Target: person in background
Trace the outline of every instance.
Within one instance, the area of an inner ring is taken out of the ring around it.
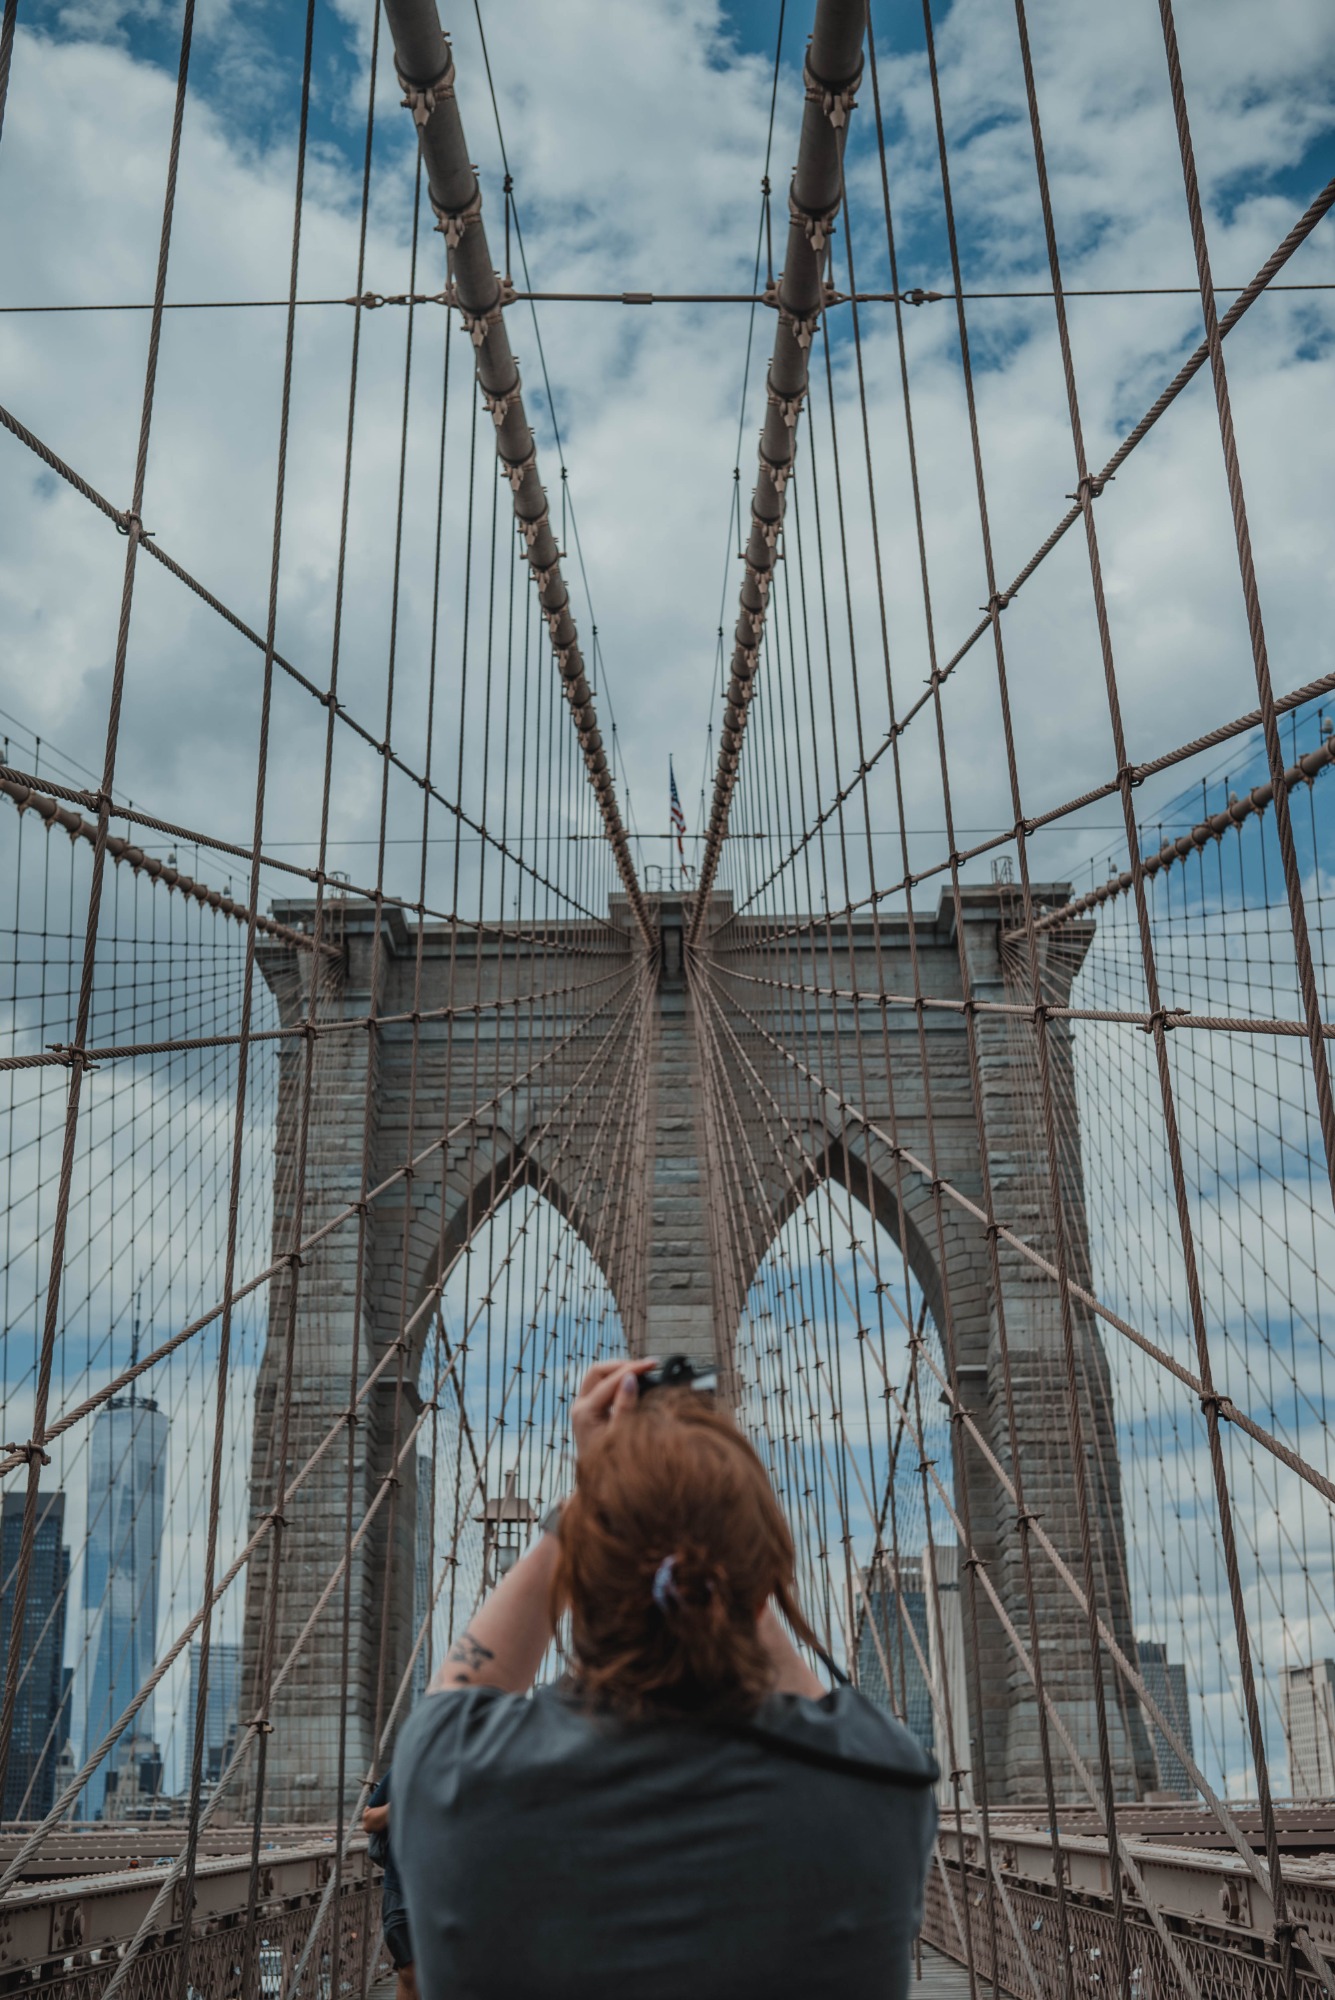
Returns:
[[[578,1458],[573,1496],[480,1608],[400,1732],[393,1765],[397,1821],[413,1828],[399,1854],[423,2000],[808,2000],[905,2000],[935,1822],[936,1765],[907,1732],[846,1684],[829,1691],[804,1662],[788,1633],[820,1650],[796,1603],[793,1539],[761,1463],[730,1417],[689,1386],[640,1389],[637,1377],[655,1364],[619,1361],[591,1368],[571,1413]],[[565,1613],[573,1652],[569,1684],[529,1690]]]
[[[396,1973],[396,2000],[416,2000],[417,1990],[412,1943],[405,1900],[390,1835],[390,1800],[391,1772],[386,1772],[373,1789],[363,1814],[363,1829],[367,1833],[369,1857],[383,1868],[381,1916],[385,1946]]]

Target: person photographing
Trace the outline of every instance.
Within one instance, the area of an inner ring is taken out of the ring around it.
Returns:
[[[390,1820],[391,1773],[385,1773],[371,1791],[362,1818],[363,1830],[367,1833],[369,1857],[382,1868],[381,1924],[385,1948],[395,1972],[395,2000],[416,2000],[417,1991],[411,1942],[403,1893],[391,1839]]]
[[[726,2000],[905,1995],[935,1824],[935,1763],[902,1728],[845,1684],[829,1691],[805,1663],[789,1634],[817,1647],[796,1600],[793,1539],[760,1460],[730,1417],[692,1387],[640,1387],[660,1374],[655,1363],[612,1361],[590,1368],[571,1413],[577,1457],[574,1492],[534,1545],[484,1602],[400,1734],[392,1766],[399,1859],[423,2000]],[[572,1660],[566,1684],[528,1693],[561,1617],[568,1613]]]

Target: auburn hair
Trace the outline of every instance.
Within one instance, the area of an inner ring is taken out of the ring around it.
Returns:
[[[562,1513],[552,1605],[557,1616],[568,1610],[580,1684],[587,1696],[630,1715],[751,1712],[772,1686],[773,1668],[758,1631],[758,1619],[771,1598],[799,1638],[815,1643],[796,1601],[792,1536],[762,1463],[729,1416],[696,1391],[663,1389],[650,1393],[607,1425],[578,1459],[574,1492]]]

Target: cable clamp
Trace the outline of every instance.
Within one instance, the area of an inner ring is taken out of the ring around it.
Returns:
[[[986,604],[979,608],[994,618],[1007,607],[1012,600],[1012,592],[997,592],[990,597]]]
[[[823,285],[822,303],[807,314],[796,313],[783,304],[780,293],[783,273],[778,278],[768,282],[762,295],[762,303],[776,310],[781,322],[789,326],[799,347],[804,350],[810,348],[825,307],[835,302],[836,295],[828,282]]]
[[[516,292],[510,279],[496,274],[498,290],[492,305],[480,313],[472,313],[465,308],[459,299],[456,285],[451,281],[445,292],[445,303],[458,310],[461,324],[476,348],[481,348],[491,327],[499,325],[504,308],[515,302]]]
[[[52,1463],[50,1455],[32,1440],[22,1443],[8,1443],[0,1447],[8,1455],[20,1458],[30,1465],[36,1460],[42,1467],[48,1467]]]
[[[529,519],[516,518],[516,531],[523,536],[530,550],[534,547],[539,536],[549,524],[549,510],[545,506],[538,515]]]
[[[907,303],[916,308],[930,302],[939,302],[949,295],[915,286],[914,288],[899,293],[900,303]]]
[[[789,200],[790,220],[800,225],[813,254],[819,259],[823,255],[835,228],[841,204],[838,200],[829,208],[814,212],[804,209],[798,204],[790,191]]]
[[[963,1559],[960,1567],[974,1572],[987,1567],[984,1559],[975,1555],[971,1555]]]
[[[1076,501],[1083,508],[1101,495],[1106,483],[1104,479],[1094,475],[1087,475],[1080,481],[1076,491],[1066,494],[1067,498]]]
[[[790,430],[795,428],[805,403],[807,392],[804,388],[792,397],[782,397],[773,387],[767,378],[767,401],[769,405],[780,410],[785,424]]]
[[[274,1733],[275,1725],[265,1717],[257,1714],[248,1721],[247,1728],[263,1735],[270,1735]]]
[[[57,1043],[47,1045],[49,1050],[55,1054],[66,1067],[81,1069],[85,1073],[95,1072],[97,1066],[87,1051],[83,1047],[72,1044]]]
[[[1217,1418],[1220,1414],[1224,1400],[1218,1392],[1212,1391],[1203,1392],[1200,1398],[1200,1408],[1208,1416],[1212,1410]]]
[[[511,408],[521,400],[522,392],[522,385],[517,372],[514,384],[510,389],[494,395],[483,388],[482,394],[485,406],[498,430],[502,426]]]
[[[511,461],[498,454],[499,463],[514,492],[518,493],[528,472],[536,466],[536,446],[531,444],[528,453],[519,461]]]
[[[396,80],[403,94],[402,104],[412,112],[415,125],[420,129],[424,128],[441,100],[454,95],[455,69],[453,55],[447,41],[447,63],[445,69],[427,85],[417,85],[409,81],[396,69]]]
[[[303,1268],[306,1260],[299,1250],[294,1249],[285,1254],[285,1260],[291,1270],[298,1270]]]
[[[119,533],[127,537],[134,535],[139,539],[144,540],[153,538],[152,533],[144,528],[141,517],[131,509],[126,509],[115,517],[115,524]]]
[[[1188,1010],[1183,1007],[1167,1009],[1161,1007],[1151,1012],[1141,1026],[1142,1032],[1152,1034],[1157,1027],[1167,1031],[1172,1029]]]
[[[768,458],[761,450],[758,455],[762,467],[770,476],[776,492],[781,499],[784,494],[788,481],[792,477],[795,467],[795,459],[791,458],[782,462],[776,462]],[[753,507],[752,519],[754,523],[757,519]]]
[[[845,85],[833,86],[817,76],[811,68],[809,55],[804,59],[803,74],[806,101],[820,105],[833,128],[838,132],[847,124],[848,116],[856,102],[856,94],[862,80],[863,64],[860,57],[857,71]]]

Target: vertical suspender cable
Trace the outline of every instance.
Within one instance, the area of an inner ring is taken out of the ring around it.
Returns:
[[[397,77],[416,125],[432,208],[446,243],[449,269],[448,301],[456,306],[475,349],[477,379],[494,424],[500,468],[511,486],[516,524],[534,578],[587,771],[632,912],[646,944],[653,948],[655,935],[636,874],[599,728],[538,468],[536,449],[524,408],[520,375],[504,325],[503,308],[514,296],[509,281],[494,270],[483,223],[481,188],[470,158],[454,92],[456,66],[433,0],[385,0],[385,14],[393,37]]]
[[[806,107],[789,198],[790,222],[784,270],[766,297],[780,316],[767,379],[767,410],[759,450],[758,476],[751,503],[751,523],[713,798],[688,941],[699,942],[726,832],[783,524],[787,484],[795,463],[797,424],[807,394],[810,350],[828,296],[824,276],[830,238],[842,201],[844,152],[849,118],[862,71],[868,0],[819,0],[804,68]]]

